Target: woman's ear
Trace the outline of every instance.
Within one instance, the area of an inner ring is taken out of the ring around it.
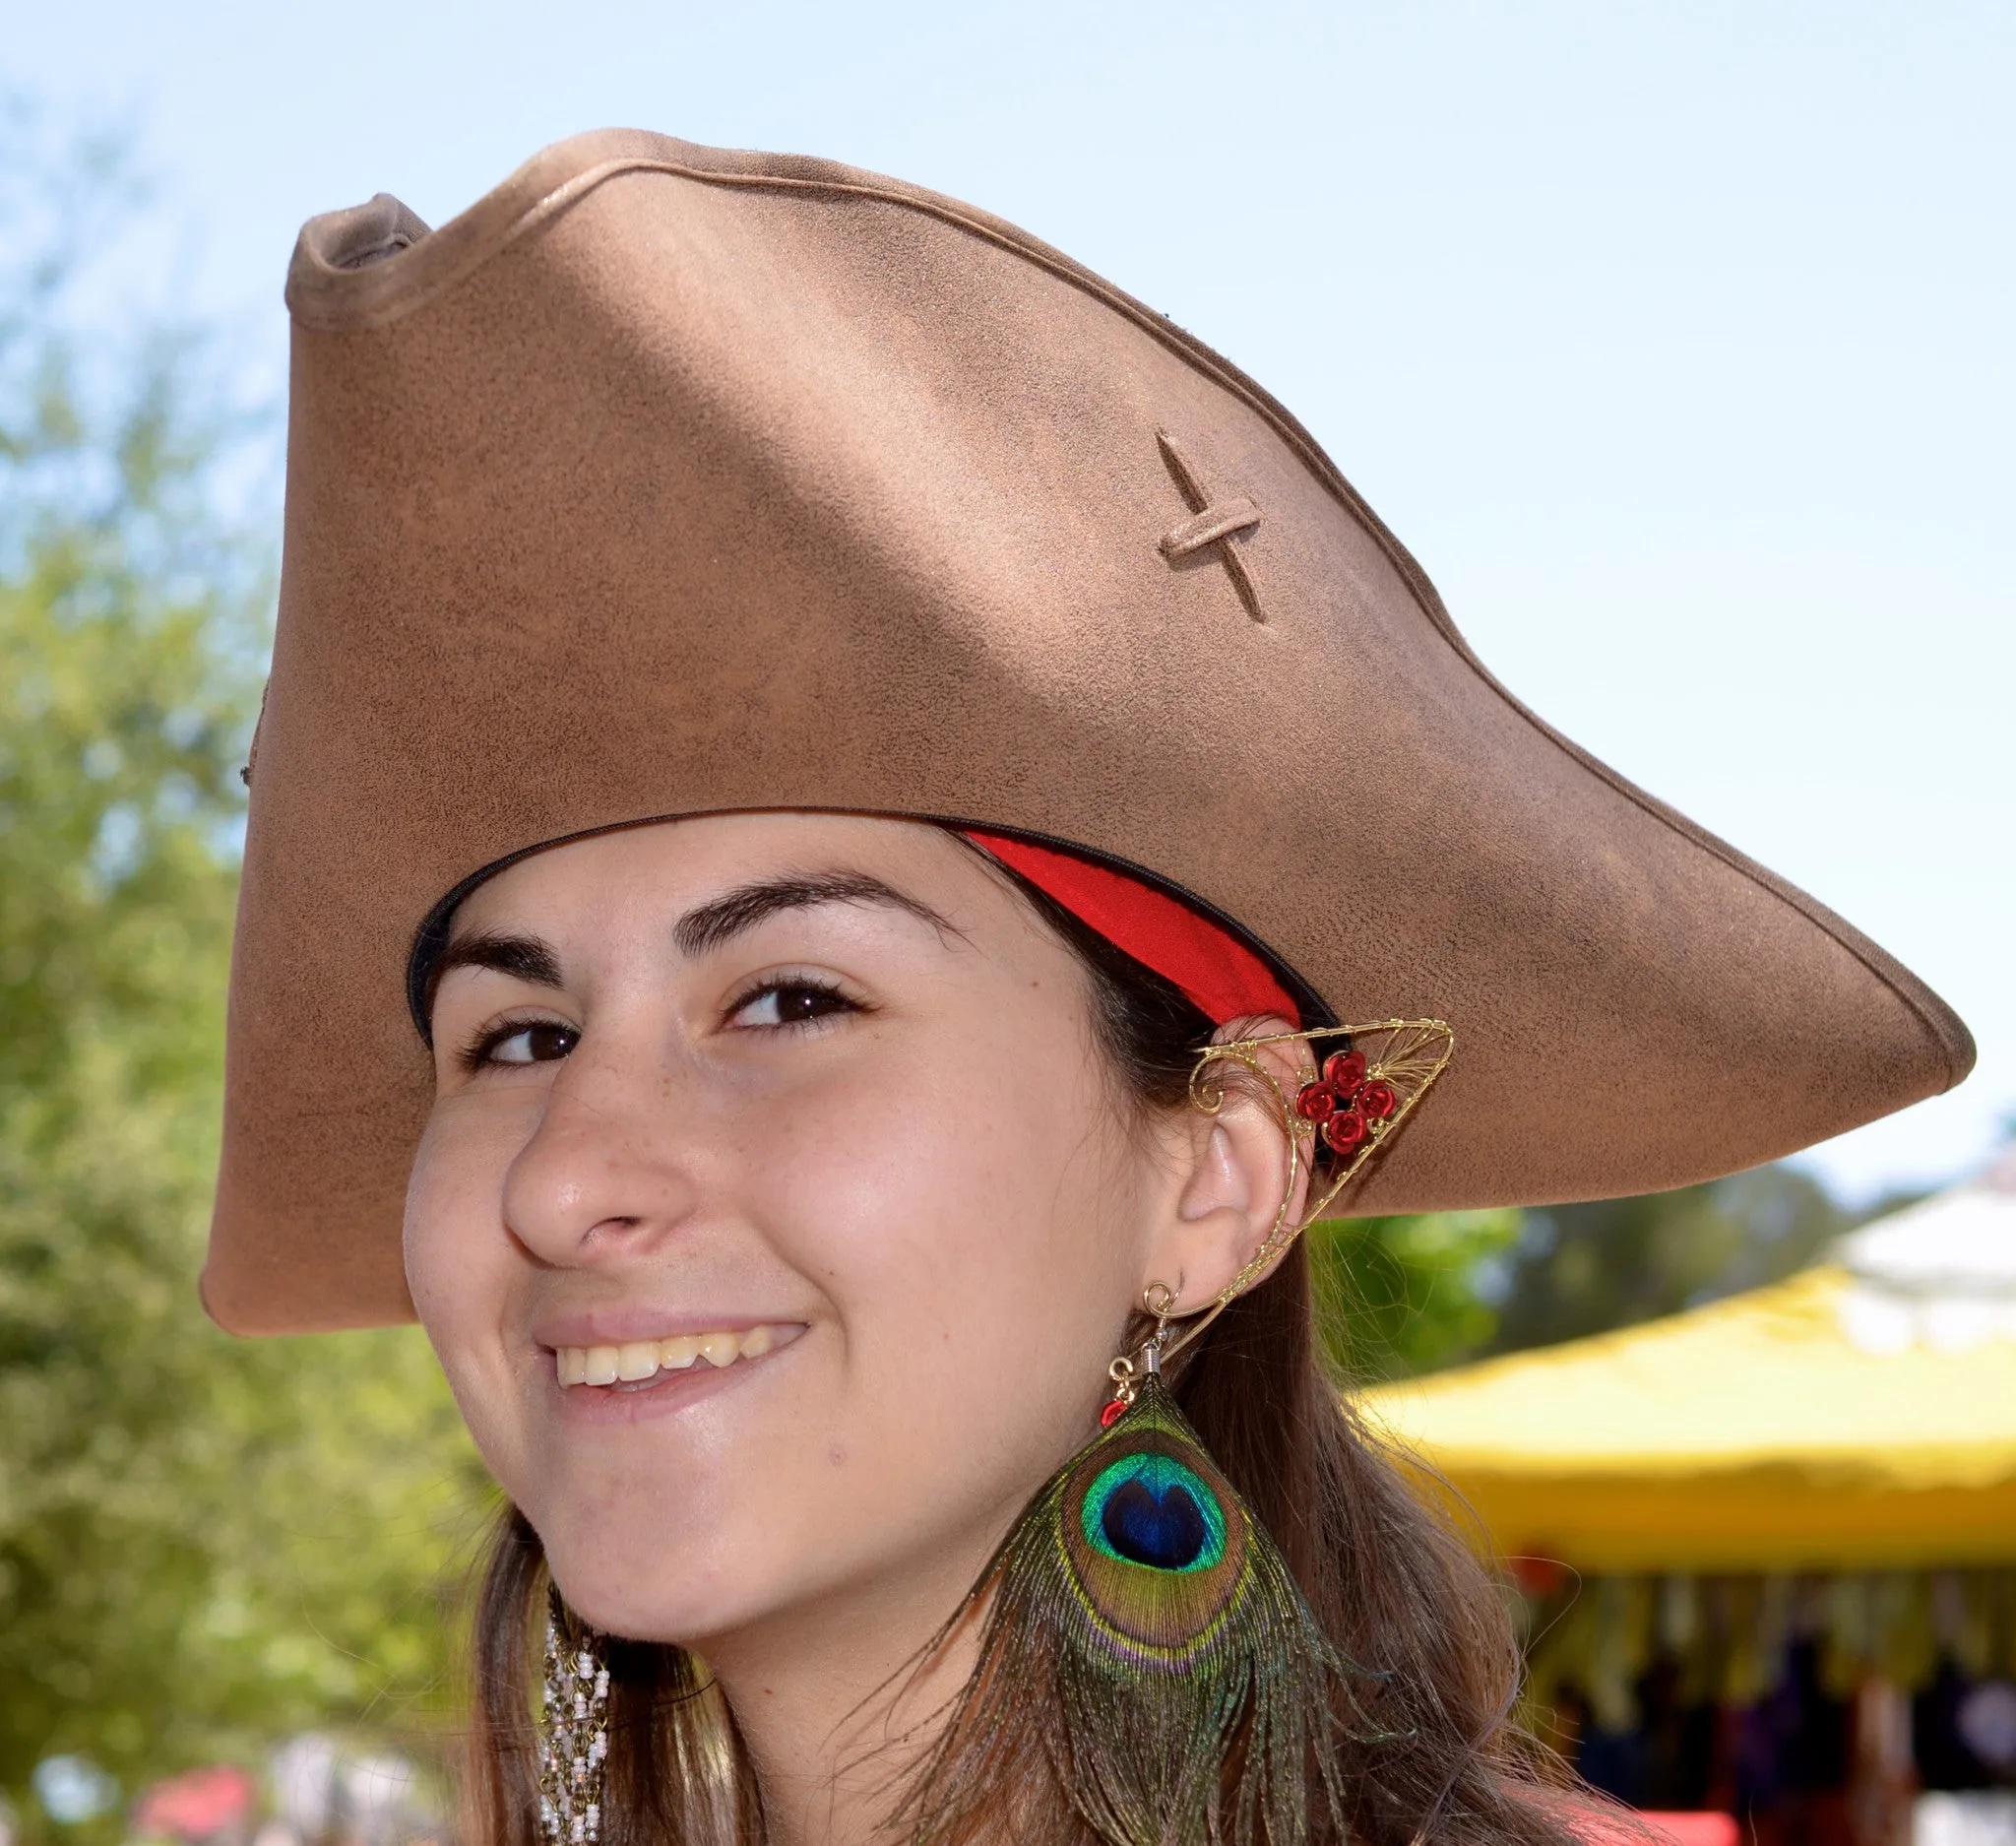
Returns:
[[[1180,1311],[1193,1311],[1211,1302],[1238,1276],[1281,1224],[1297,1224],[1310,1190],[1307,1152],[1291,1167],[1290,1108],[1298,1088],[1311,1074],[1307,1048],[1297,1039],[1247,1051],[1258,1071],[1226,1058],[1209,1073],[1225,1099],[1215,1115],[1192,1108],[1176,1142],[1183,1166],[1169,1211],[1150,1241],[1150,1271],[1142,1286],[1158,1280],[1179,1290]],[[1221,1031],[1217,1043],[1247,1041],[1294,1031],[1286,1020],[1272,1018],[1243,1021]]]

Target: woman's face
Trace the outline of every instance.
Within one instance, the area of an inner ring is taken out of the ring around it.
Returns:
[[[1120,1100],[1091,1031],[1089,977],[1001,878],[936,827],[849,817],[770,814],[715,817],[616,833],[538,853],[489,880],[460,908],[433,1007],[437,1096],[411,1178],[405,1241],[412,1296],[485,1460],[539,1533],[561,1591],[591,1623],[629,1636],[696,1645],[841,1599],[928,1597],[941,1616],[954,1605],[1034,1489],[1094,1431],[1109,1360],[1145,1285],[1183,1260],[1184,1188],[1197,1189],[1189,1127],[1146,1132]]]

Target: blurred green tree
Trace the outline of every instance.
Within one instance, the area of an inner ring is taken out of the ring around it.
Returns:
[[[129,349],[73,335],[69,323],[91,281],[91,239],[116,218],[122,180],[102,153],[52,162],[38,156],[18,109],[0,127],[0,1785],[34,1825],[27,1781],[38,1759],[69,1751],[112,1770],[129,1795],[144,1777],[206,1755],[249,1753],[289,1727],[336,1718],[394,1718],[440,1678],[443,1623],[432,1586],[482,1490],[451,1403],[424,1344],[407,1330],[294,1342],[237,1343],[209,1326],[194,1297],[216,1154],[223,1002],[243,792],[237,774],[256,702],[268,598],[264,551],[218,512],[238,449],[229,419],[195,414],[204,385],[192,345],[156,334]]]
[[[1462,1360],[1484,1348],[1495,1332],[1498,1315],[1488,1288],[1521,1233],[1521,1214],[1513,1210],[1491,1210],[1318,1222],[1307,1232],[1319,1321],[1329,1356],[1345,1376],[1359,1384],[1427,1371]]]
[[[1476,1282],[1495,1309],[1495,1327],[1481,1351],[1502,1352],[1551,1344],[1635,1323],[1776,1281],[1816,1260],[1828,1242],[1857,1222],[1809,1176],[1782,1164],[1665,1193],[1528,1210],[1513,1243],[1490,1256]]]
[[[1552,1344],[1641,1322],[1782,1279],[1819,1258],[1828,1242],[1854,1225],[1909,1202],[1906,1196],[1885,1198],[1858,1214],[1844,1209],[1809,1175],[1776,1165],[1670,1192],[1517,1211],[1450,1213],[1319,1224],[1309,1234],[1325,1336],[1334,1359],[1360,1382],[1409,1375],[1488,1355]]]

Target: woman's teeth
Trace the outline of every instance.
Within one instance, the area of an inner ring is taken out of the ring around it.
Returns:
[[[739,1331],[720,1331],[624,1344],[555,1349],[556,1376],[561,1387],[583,1384],[603,1386],[646,1381],[662,1370],[684,1370],[702,1361],[719,1369],[731,1365],[739,1358],[757,1359],[791,1341],[804,1329],[796,1325],[763,1325]]]

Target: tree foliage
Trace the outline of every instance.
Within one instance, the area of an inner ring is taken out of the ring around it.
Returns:
[[[1497,1311],[1485,1289],[1494,1265],[1513,1247],[1522,1224],[1518,1211],[1490,1210],[1320,1222],[1307,1232],[1319,1320],[1330,1357],[1346,1377],[1359,1384],[1431,1370],[1467,1358],[1487,1344],[1497,1327]]]
[[[1781,1279],[1819,1258],[1829,1241],[1861,1220],[1904,1202],[1888,1198],[1861,1215],[1846,1212],[1815,1180],[1795,1169],[1777,1165],[1664,1193],[1516,1211],[1450,1213],[1339,1222],[1312,1228],[1312,1253],[1328,1345],[1334,1357],[1361,1381],[1412,1374],[1489,1355],[1553,1344],[1655,1318]]]
[[[264,1344],[231,1341],[206,1322],[195,1296],[216,1157],[224,994],[243,792],[237,775],[256,703],[267,593],[262,551],[217,513],[233,451],[229,425],[195,415],[201,352],[156,330],[125,347],[74,331],[92,278],[78,226],[103,223],[119,177],[102,158],[38,164],[16,117],[0,210],[0,1783],[24,1809],[30,1770],[57,1751],[85,1753],[134,1788],[144,1775],[206,1755],[248,1752],[291,1724],[378,1715],[438,1678],[441,1624],[431,1589],[477,1490],[467,1448],[432,1358],[410,1332]]]
[[[1778,1165],[1671,1192],[1526,1211],[1516,1240],[1478,1280],[1495,1306],[1495,1328],[1481,1350],[1500,1352],[1546,1345],[1650,1319],[1781,1279],[1815,1260],[1828,1242],[1856,1222],[1809,1176]]]

